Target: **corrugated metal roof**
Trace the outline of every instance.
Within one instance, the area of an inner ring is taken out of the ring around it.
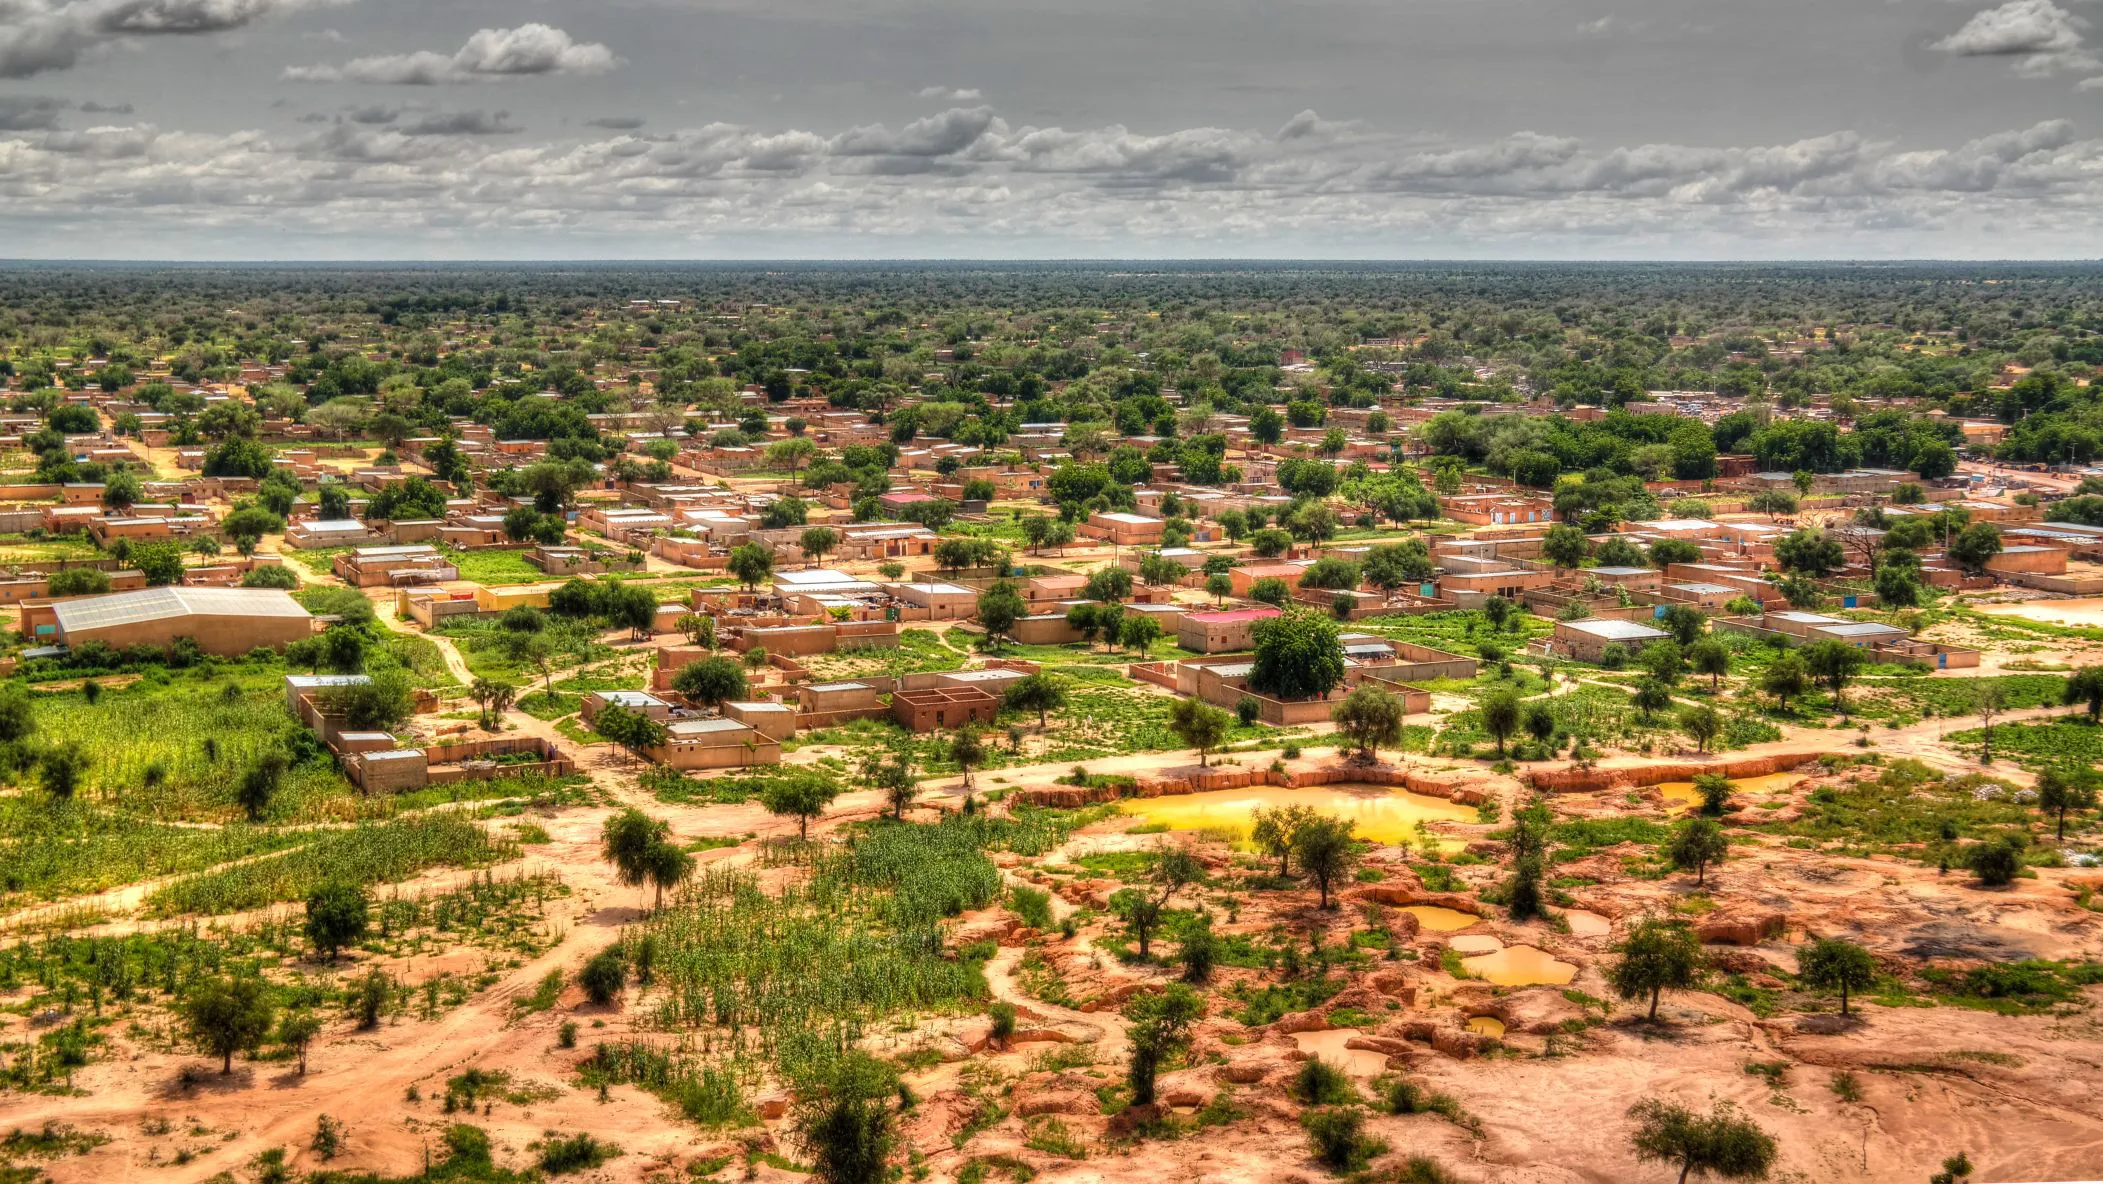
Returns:
[[[266,617],[270,618],[309,617],[309,613],[283,590],[200,587],[151,588],[62,602],[53,606],[61,633],[188,616]]]

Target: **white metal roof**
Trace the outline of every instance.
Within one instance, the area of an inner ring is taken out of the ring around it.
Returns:
[[[306,618],[311,615],[284,590],[171,586],[136,590],[60,602],[53,606],[61,633],[187,616],[219,616],[253,618]]]

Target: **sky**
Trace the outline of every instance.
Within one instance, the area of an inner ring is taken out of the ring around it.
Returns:
[[[2103,0],[717,0],[0,0],[0,257],[129,259],[1456,258],[1518,259],[2087,258],[2103,257]]]

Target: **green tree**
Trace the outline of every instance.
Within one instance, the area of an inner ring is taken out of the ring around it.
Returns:
[[[60,597],[103,594],[111,591],[111,582],[108,573],[95,568],[64,568],[46,576],[46,595],[53,597]]]
[[[149,586],[165,586],[179,584],[185,571],[181,544],[173,542],[155,542],[131,545],[127,561],[131,567],[141,572]]]
[[[661,820],[653,819],[631,806],[611,816],[602,825],[602,858],[613,865],[616,881],[624,886],[637,887],[648,881],[652,847],[668,841],[669,825]]]
[[[1808,672],[1800,656],[1793,650],[1786,650],[1776,656],[1761,677],[1761,690],[1774,697],[1785,711],[1791,699],[1801,696],[1809,690],[1810,685]]]
[[[1720,715],[1714,708],[1703,703],[1683,708],[1679,713],[1678,722],[1680,729],[1697,742],[1697,751],[1705,754],[1707,745],[1722,731],[1723,721]]]
[[[267,985],[253,974],[222,977],[208,977],[194,984],[180,1006],[180,1012],[189,1036],[205,1053],[222,1057],[222,1075],[229,1074],[234,1053],[254,1049],[266,1039],[272,1027],[273,1010]]]
[[[1279,860],[1278,874],[1281,878],[1289,875],[1291,857],[1298,832],[1319,816],[1312,807],[1300,804],[1288,804],[1275,807],[1258,807],[1252,814],[1251,840],[1259,850]]]
[[[2069,677],[2063,693],[2062,703],[2069,706],[2085,703],[2092,723],[2103,721],[2103,666],[2082,667]]]
[[[1011,633],[1017,621],[1028,613],[1027,605],[1013,583],[1004,579],[997,581],[980,594],[977,601],[977,615],[990,640],[997,645]]]
[[[1706,617],[1698,610],[1686,605],[1673,605],[1666,610],[1665,614],[1659,621],[1660,626],[1672,634],[1676,644],[1682,647],[1694,646],[1703,635],[1706,625]]]
[[[1730,652],[1722,641],[1714,637],[1705,637],[1689,646],[1685,655],[1692,669],[1698,674],[1712,677],[1712,692],[1720,692],[1720,679],[1730,671]]]
[[[687,664],[679,668],[673,679],[673,688],[694,703],[718,708],[723,702],[742,699],[749,694],[749,684],[739,661],[723,656],[711,656]]]
[[[1804,647],[1802,653],[1804,668],[1809,675],[1827,686],[1833,695],[1835,706],[1844,719],[1848,716],[1848,708],[1842,696],[1844,690],[1860,671],[1866,660],[1861,650],[1838,640],[1825,639]]]
[[[1646,678],[1639,681],[1632,696],[1632,702],[1639,714],[1646,722],[1656,713],[1669,707],[1673,701],[1670,688],[1654,678]]]
[[[1404,710],[1402,702],[1393,695],[1374,685],[1362,684],[1332,708],[1332,718],[1340,733],[1349,738],[1364,759],[1373,760],[1379,747],[1400,745],[1403,733]]]
[[[470,687],[469,697],[478,704],[480,725],[486,730],[493,730],[501,721],[503,715],[515,701],[517,688],[510,684],[478,676]]]
[[[1041,728],[1048,727],[1048,711],[1062,709],[1068,703],[1068,695],[1062,682],[1058,676],[1040,671],[1017,680],[1009,686],[1005,696],[1006,705],[1013,710],[1038,713]]]
[[[1793,532],[1775,544],[1776,560],[1783,570],[1819,578],[1825,577],[1842,568],[1846,562],[1844,546],[1840,540],[1821,528],[1807,527]]]
[[[1234,717],[1225,711],[1191,697],[1179,697],[1170,704],[1168,726],[1183,744],[1198,751],[1201,767],[1206,766],[1209,751],[1217,747],[1226,739],[1235,723]]]
[[[1637,664],[1649,673],[1652,678],[1667,686],[1675,686],[1685,671],[1684,655],[1677,642],[1666,639],[1653,642],[1643,648],[1637,659]]]
[[[1697,871],[1697,886],[1705,884],[1706,867],[1712,863],[1723,863],[1729,846],[1720,824],[1713,818],[1693,817],[1682,821],[1676,829],[1667,853],[1677,869]]]
[[[1345,665],[1336,622],[1310,613],[1295,613],[1258,622],[1254,628],[1254,661],[1248,685],[1255,692],[1284,700],[1297,700],[1323,697],[1345,680]]]
[[[77,743],[68,742],[47,748],[37,760],[39,783],[47,795],[56,800],[70,800],[78,791],[92,760]]]
[[[1331,887],[1346,876],[1357,861],[1357,850],[1352,834],[1354,823],[1348,819],[1318,815],[1295,830],[1293,849],[1304,873],[1315,881],[1319,891],[1319,908],[1329,908]]]
[[[1956,562],[1968,573],[1976,575],[1984,571],[1986,564],[2002,551],[2002,542],[1999,530],[1993,524],[1981,522],[1968,526],[1954,536],[1946,548],[1946,553],[1951,560]]]
[[[2068,810],[2094,809],[2098,796],[2093,781],[2095,773],[2085,768],[2068,773],[2055,768],[2048,768],[2038,775],[2036,786],[2040,811],[2056,816],[2056,837],[2063,844]]]
[[[1855,943],[1840,938],[1823,938],[1800,948],[1798,962],[1798,979],[1814,990],[1840,992],[1840,1015],[1849,1015],[1849,993],[1868,990],[1875,985],[1876,965],[1869,951]]]
[[[278,1019],[275,1039],[295,1055],[299,1075],[304,1076],[308,1069],[308,1056],[311,1043],[319,1033],[322,1026],[321,1019],[311,1011],[302,1009],[288,1012]]]
[[[663,896],[667,889],[676,889],[691,877],[695,866],[693,857],[670,841],[660,840],[646,848],[643,863],[644,876],[655,892],[654,910],[662,910]]]
[[[1163,634],[1159,621],[1149,614],[1134,612],[1124,616],[1119,629],[1119,641],[1127,649],[1144,657],[1148,650]]]
[[[1135,995],[1125,1003],[1123,1014],[1128,1023],[1127,1035],[1130,1052],[1128,1079],[1134,1105],[1153,1105],[1156,1095],[1156,1079],[1160,1065],[1186,1041],[1191,1027],[1204,1013],[1204,997],[1187,986],[1174,983],[1160,992]]]
[[[755,589],[772,575],[774,562],[771,551],[756,543],[748,542],[733,548],[728,559],[728,571],[749,590]]]
[[[1291,588],[1284,580],[1272,577],[1267,577],[1255,581],[1251,586],[1248,599],[1270,605],[1283,609],[1291,599]]]
[[[1539,556],[1559,569],[1573,569],[1581,566],[1590,553],[1590,544],[1583,531],[1577,527],[1565,524],[1558,524],[1548,528],[1541,545]]]
[[[805,529],[799,538],[799,546],[808,563],[814,563],[838,548],[840,541],[838,532],[827,526],[813,526]]]
[[[1492,692],[1481,701],[1480,710],[1484,730],[1491,734],[1497,745],[1499,756],[1505,755],[1507,740],[1518,730],[1521,723],[1522,707],[1518,693],[1510,688],[1501,688]]]
[[[1718,1102],[1708,1116],[1656,1098],[1635,1103],[1628,1114],[1639,1123],[1630,1140],[1638,1160],[1659,1162],[1679,1168],[1678,1184],[1684,1184],[1692,1176],[1750,1180],[1765,1179],[1778,1156],[1776,1141],[1727,1102]]]
[[[1509,884],[1506,904],[1512,920],[1521,921],[1547,916],[1547,911],[1541,885],[1552,825],[1552,815],[1546,805],[1538,802],[1517,811],[1508,842],[1513,861],[1513,877]]]
[[[1637,924],[1626,940],[1615,947],[1621,958],[1609,969],[1608,980],[1621,999],[1629,1000],[1649,999],[1648,1018],[1654,1021],[1663,989],[1690,989],[1699,982],[1707,962],[1698,939],[1687,925],[1648,917]]]
[[[774,815],[795,817],[799,823],[799,840],[807,840],[808,821],[823,814],[828,805],[842,792],[842,787],[828,776],[815,772],[800,772],[774,778],[760,796],[761,806]]]
[[[369,900],[363,887],[353,882],[332,880],[315,888],[306,901],[305,935],[317,954],[334,962],[341,949],[360,940],[368,928]]]
[[[948,758],[958,766],[963,776],[963,786],[968,796],[973,784],[974,770],[985,763],[988,754],[977,727],[968,723],[953,733],[948,746]]]
[[[1084,598],[1109,603],[1120,603],[1130,598],[1133,588],[1132,574],[1121,567],[1102,567],[1089,576],[1083,591]]]

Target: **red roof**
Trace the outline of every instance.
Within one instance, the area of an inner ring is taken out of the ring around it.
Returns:
[[[1244,609],[1191,613],[1185,614],[1184,619],[1204,623],[1229,623],[1265,619],[1281,615],[1280,610],[1273,607],[1253,607]]]

